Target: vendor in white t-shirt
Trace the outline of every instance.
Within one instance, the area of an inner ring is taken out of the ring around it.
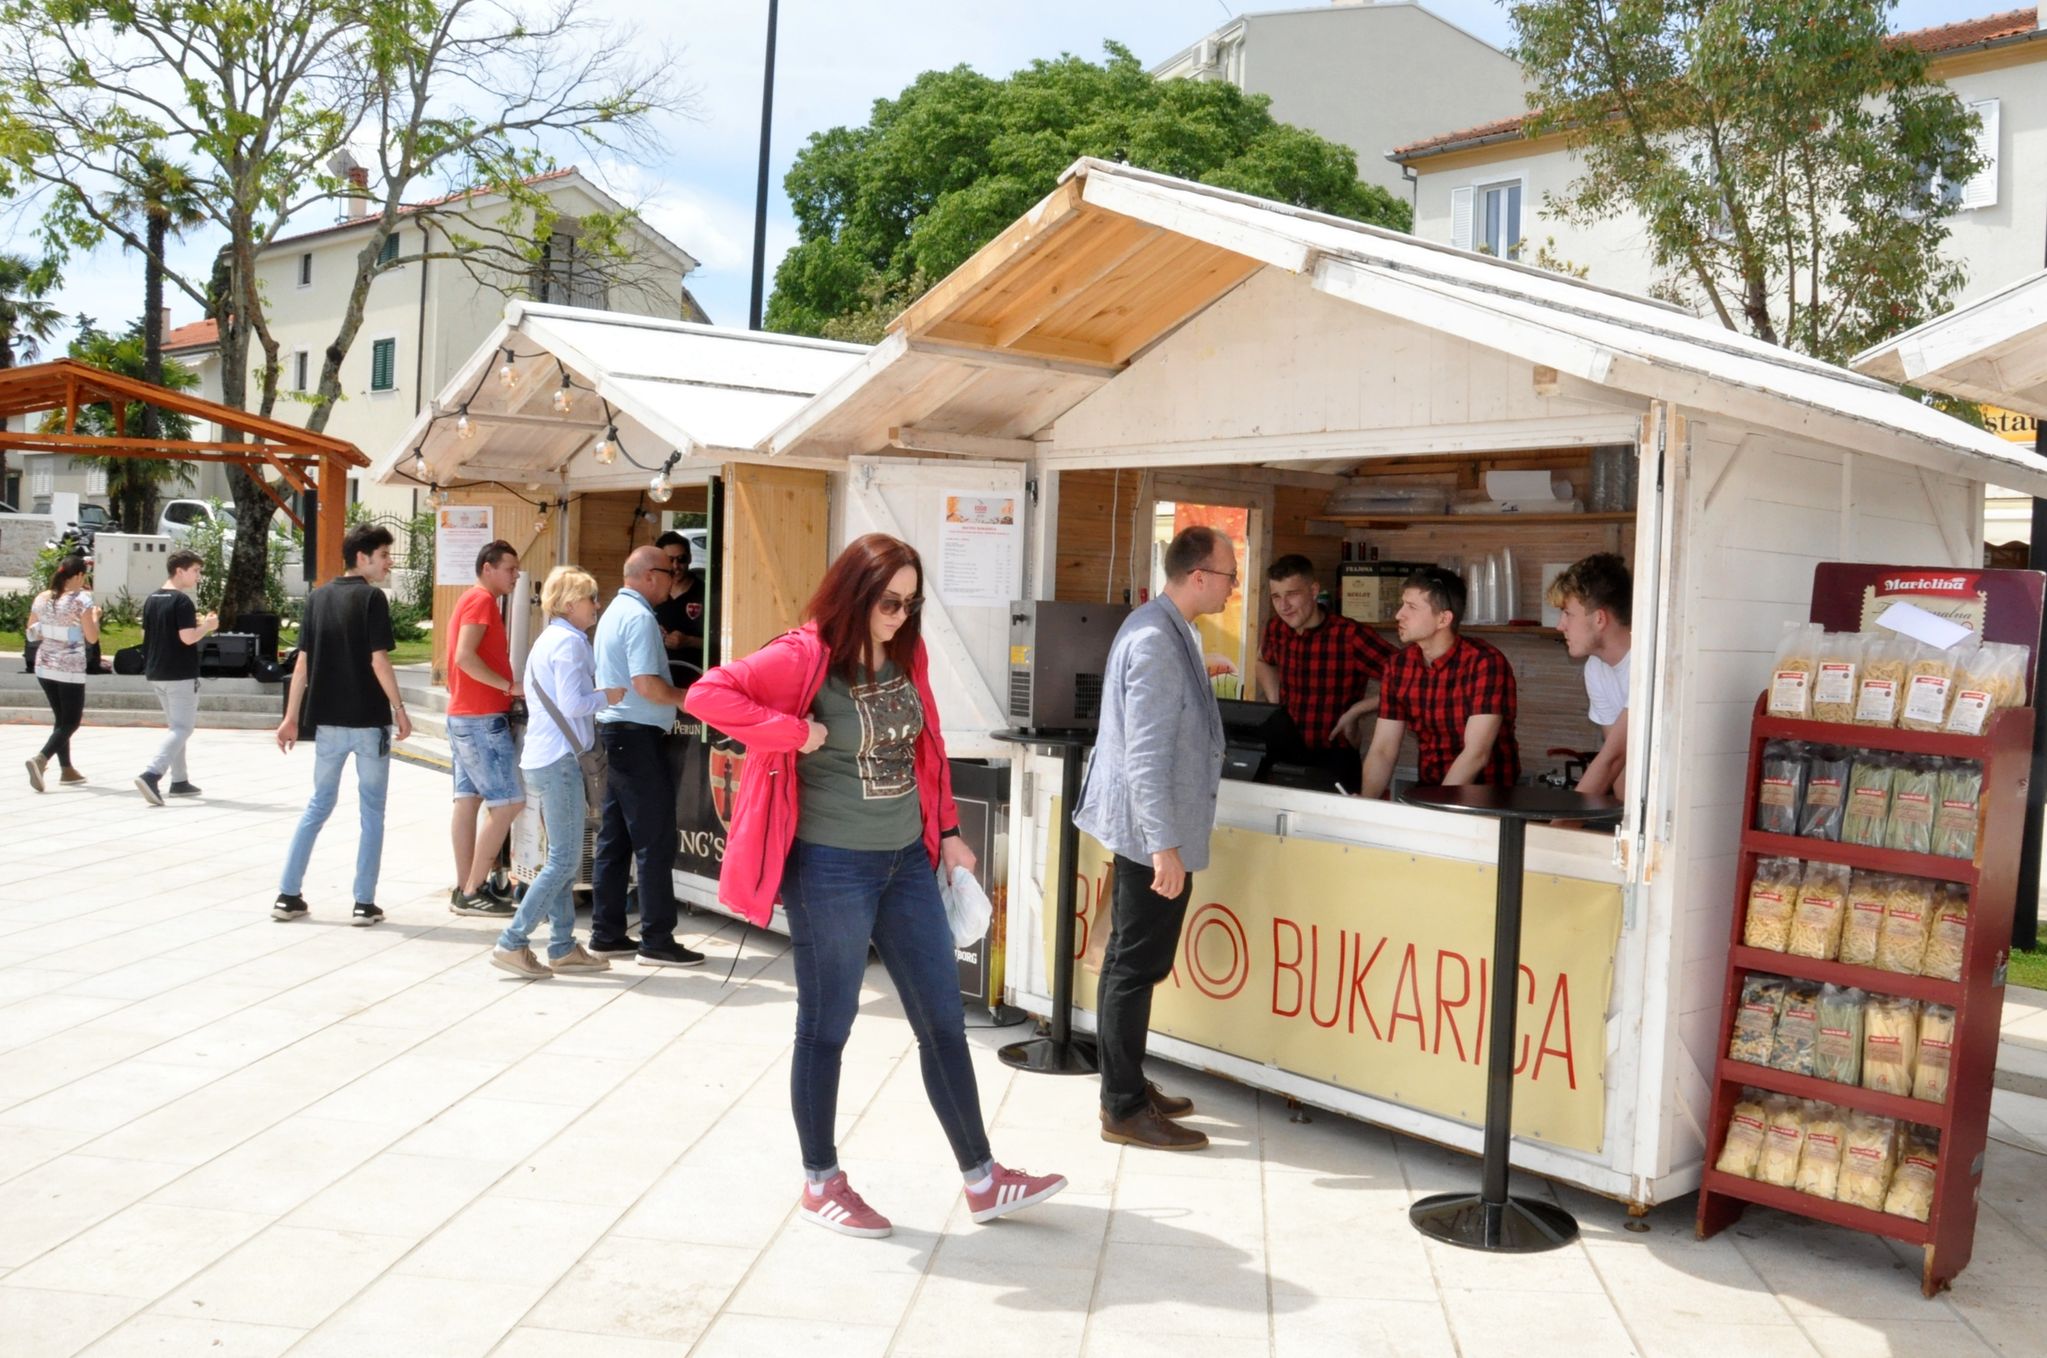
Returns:
[[[1576,787],[1580,793],[1620,795],[1624,789],[1628,726],[1632,575],[1624,559],[1615,553],[1600,553],[1579,560],[1554,580],[1548,594],[1549,603],[1562,611],[1560,625],[1570,656],[1585,661],[1584,679],[1589,701],[1589,719],[1604,732],[1603,744]]]

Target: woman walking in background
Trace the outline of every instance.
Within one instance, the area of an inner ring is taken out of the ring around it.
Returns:
[[[492,952],[493,966],[526,977],[607,971],[610,962],[591,955],[575,940],[572,889],[581,858],[586,812],[585,784],[580,755],[594,746],[594,713],[623,696],[623,689],[598,690],[594,680],[594,658],[588,634],[599,615],[595,578],[575,566],[557,566],[542,585],[541,602],[548,623],[534,643],[526,661],[525,688],[538,709],[531,711],[520,761],[529,793],[538,800],[547,836],[547,859]],[[549,962],[539,963],[527,943],[543,915],[549,920]]]
[[[37,645],[34,671],[54,714],[53,731],[39,753],[26,762],[30,783],[38,793],[45,791],[45,771],[52,756],[58,761],[63,784],[83,783],[87,780],[71,761],[71,737],[83,721],[88,645],[98,643],[100,612],[89,592],[88,565],[82,556],[69,556],[59,564],[46,591],[36,597],[31,607],[29,630]]]
[[[742,660],[710,670],[689,690],[684,710],[748,747],[720,878],[719,899],[757,925],[768,923],[779,891],[790,929],[799,1000],[790,1093],[806,1177],[800,1208],[806,1219],[843,1234],[874,1237],[890,1234],[890,1222],[860,1199],[839,1166],[834,1134],[842,1054],[857,1010],[870,943],[880,953],[917,1038],[926,1092],[957,1158],[973,1219],[980,1223],[1043,1200],[1067,1186],[1063,1176],[1034,1176],[996,1164],[988,1144],[967,1046],[953,943],[933,869],[974,866],[974,855],[959,834],[947,759],[919,632],[922,567],[915,549],[885,534],[870,534],[850,544],[831,567],[806,610],[810,621]]]

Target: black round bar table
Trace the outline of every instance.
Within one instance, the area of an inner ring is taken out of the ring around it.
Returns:
[[[1093,1039],[1072,1033],[1074,938],[1077,918],[1076,871],[1079,832],[1072,819],[1081,789],[1084,752],[1095,743],[1092,732],[1038,732],[1007,730],[990,733],[1001,742],[1058,750],[1061,761],[1061,799],[1058,832],[1060,879],[1057,883],[1054,952],[1052,960],[1052,1007],[1048,1034],[1005,1045],[998,1050],[998,1058],[1012,1067],[1041,1073],[1088,1075],[1098,1073],[1097,1047]]]
[[[1568,1212],[1553,1204],[1509,1195],[1512,1105],[1518,1002],[1525,836],[1528,822],[1572,821],[1607,825],[1622,817],[1623,803],[1612,797],[1543,786],[1411,786],[1398,795],[1403,804],[1454,813],[1490,817],[1499,822],[1495,933],[1490,1008],[1494,1018],[1489,1049],[1481,1192],[1431,1195],[1410,1207],[1410,1223],[1429,1237],[1460,1247],[1504,1253],[1533,1253],[1560,1247],[1578,1236],[1578,1225]]]

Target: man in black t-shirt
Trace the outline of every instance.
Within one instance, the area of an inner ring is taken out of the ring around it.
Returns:
[[[667,557],[672,575],[665,577],[670,589],[669,597],[652,605],[670,661],[687,663],[693,670],[672,677],[676,686],[683,686],[702,668],[708,668],[704,644],[709,612],[704,581],[691,570],[692,558],[689,542],[680,532],[668,531],[657,537],[655,544]]]
[[[315,747],[314,791],[289,847],[272,916],[281,922],[303,918],[309,911],[300,891],[318,834],[335,805],[343,766],[353,755],[357,770],[360,829],[354,881],[353,925],[375,925],[384,915],[374,902],[380,864],[392,735],[406,740],[412,731],[388,656],[394,641],[387,599],[379,586],[390,570],[391,532],[381,527],[361,523],[342,539],[344,574],[315,589],[308,598],[299,633],[299,655],[291,677],[285,715],[276,732],[278,747],[288,754],[299,738],[311,738]]]
[[[144,669],[166,718],[167,738],[134,784],[151,805],[164,806],[163,774],[170,773],[169,796],[197,796],[201,790],[188,780],[185,747],[197,723],[199,677],[199,641],[218,628],[217,614],[198,615],[193,597],[202,573],[202,558],[195,552],[179,549],[167,559],[168,576],[164,586],[148,595],[142,610]]]

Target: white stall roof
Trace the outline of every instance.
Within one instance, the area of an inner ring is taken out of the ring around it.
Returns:
[[[2040,464],[1997,439],[1896,393],[1883,382],[1744,336],[1667,305],[1519,264],[1272,202],[1105,162],[1083,159],[1070,168],[1058,189],[897,318],[885,343],[769,437],[765,448],[778,455],[841,455],[887,448],[1019,455],[1064,413],[1262,267],[1301,275],[1332,296],[1478,343],[1633,397],[1659,399],[1974,479],[2047,493]]]
[[[1949,312],[1857,356],[1851,363],[1858,371],[1889,382],[1910,385],[2047,419],[2047,271],[2042,271],[1963,308]]]
[[[507,305],[503,321],[394,446],[376,461],[370,474],[379,481],[412,480],[416,455],[424,460],[424,481],[443,485],[486,480],[538,482],[586,490],[641,487],[672,452],[682,453],[681,473],[707,463],[751,459],[763,437],[860,360],[866,347],[586,309],[515,301]],[[615,424],[622,453],[610,466],[596,462],[591,446]],[[570,411],[562,415],[552,405],[565,373],[572,380]],[[516,380],[508,391],[497,376],[509,349]],[[474,432],[461,439],[455,425],[465,406]]]

